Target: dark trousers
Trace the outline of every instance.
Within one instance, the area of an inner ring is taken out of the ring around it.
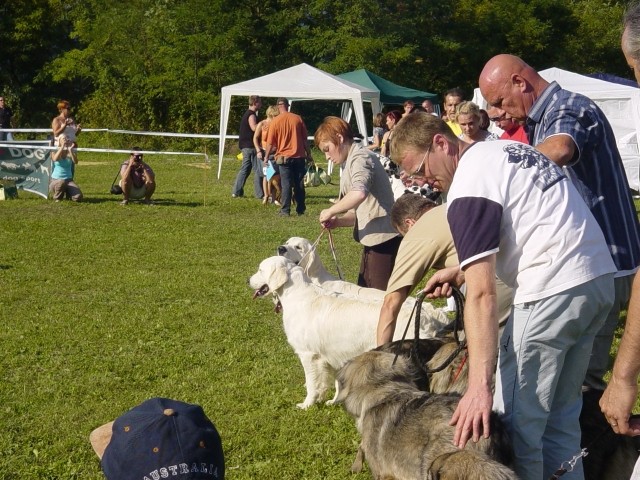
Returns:
[[[303,214],[306,209],[305,201],[306,195],[304,184],[304,177],[306,173],[306,163],[304,158],[290,158],[287,162],[279,165],[281,179],[282,195],[282,205],[281,212],[285,214],[290,214],[292,190],[295,197],[296,205],[296,213]]]
[[[369,247],[365,246],[361,259],[360,270],[357,284],[362,287],[373,288],[385,291],[394,266],[395,261],[402,237],[397,236],[381,244]]]

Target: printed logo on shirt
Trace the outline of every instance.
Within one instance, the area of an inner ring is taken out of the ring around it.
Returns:
[[[541,153],[532,147],[524,144],[516,143],[505,145],[504,150],[508,155],[508,163],[520,164],[520,168],[524,169],[535,168],[536,172],[533,176],[534,185],[542,191],[545,191],[558,182],[566,178],[561,168],[556,165]]]

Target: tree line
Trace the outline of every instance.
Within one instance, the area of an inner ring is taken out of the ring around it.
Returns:
[[[304,62],[334,74],[364,68],[401,85],[441,94],[451,87],[462,87],[470,99],[484,62],[497,53],[514,53],[539,70],[554,66],[582,73],[606,72],[629,78],[628,69],[619,48],[621,18],[628,1],[586,0],[365,0],[106,0],[20,0],[0,5],[0,91],[15,114],[15,124],[21,128],[49,126],[58,99],[69,99],[77,108],[75,114],[84,127],[94,127],[218,134],[220,89],[224,86],[263,75]],[[246,99],[236,99],[233,104],[230,125],[234,125],[246,107]]]

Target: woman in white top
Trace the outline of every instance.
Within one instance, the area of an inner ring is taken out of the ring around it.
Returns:
[[[468,143],[473,143],[481,141],[494,140],[499,140],[498,136],[480,128],[481,122],[480,109],[476,104],[470,101],[462,101],[456,108],[456,121],[460,126],[463,132],[457,137]]]

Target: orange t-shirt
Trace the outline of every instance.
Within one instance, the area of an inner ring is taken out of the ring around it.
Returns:
[[[275,147],[275,155],[293,158],[306,158],[307,132],[305,124],[300,116],[289,112],[283,112],[273,119],[269,127],[267,135],[267,142],[273,147]]]

